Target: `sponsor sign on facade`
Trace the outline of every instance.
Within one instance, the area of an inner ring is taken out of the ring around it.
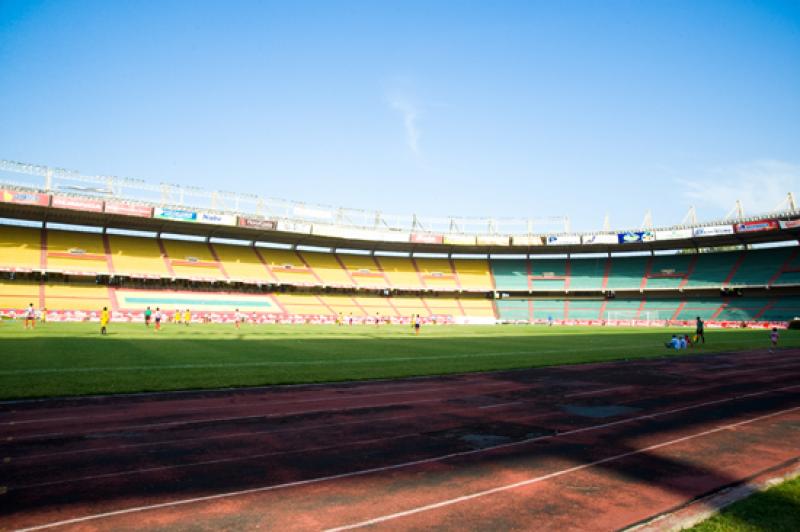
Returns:
[[[221,225],[232,226],[236,225],[236,215],[222,214],[200,211],[202,212],[197,213],[197,221],[201,223],[217,225]]]
[[[443,238],[443,243],[450,245],[475,245],[476,241],[476,237],[468,235],[445,235]]]
[[[144,205],[131,204],[122,202],[110,202],[106,201],[104,209],[106,213],[150,218],[152,214],[152,208]]]
[[[31,192],[12,191],[4,190],[0,192],[0,201],[8,203],[45,206],[49,206],[50,197],[49,195]]]
[[[482,236],[477,236],[477,244],[487,246],[508,246],[510,238],[508,236],[490,235],[486,235]]]
[[[674,230],[660,230],[655,232],[656,240],[674,240],[687,239],[692,238],[693,234],[691,229],[676,229]]]
[[[738,223],[734,226],[736,233],[751,232],[755,232],[775,230],[779,228],[779,223],[775,220],[761,220],[757,221],[753,221]]]
[[[651,231],[637,231],[633,232],[619,233],[618,236],[618,243],[623,244],[632,243],[636,243],[649,242],[655,240],[655,234]]]
[[[103,201],[97,199],[62,196],[53,196],[51,204],[51,207],[78,210],[88,212],[103,212]]]
[[[719,225],[717,226],[712,226],[698,227],[693,229],[693,236],[697,237],[701,237],[733,234],[734,232],[733,226],[729,225]]]
[[[791,229],[800,228],[800,219],[795,219],[797,220],[780,221],[780,227],[783,229]]]
[[[409,233],[401,231],[381,231],[369,229],[353,228],[327,224],[313,224],[312,230],[312,234],[323,236],[328,236],[354,240],[376,241],[397,242],[409,242]]]
[[[412,233],[410,236],[410,240],[412,243],[429,244],[443,244],[443,236],[436,234],[428,234]]]
[[[198,217],[198,213],[194,211],[184,209],[166,208],[155,208],[153,215],[154,218],[188,222],[197,222]]]
[[[552,246],[571,245],[575,245],[580,244],[581,240],[579,235],[551,235],[547,237],[547,245]]]
[[[277,224],[277,230],[280,231],[307,234],[311,233],[311,223],[293,221],[283,220],[279,220]]]
[[[618,244],[618,234],[596,234],[594,235],[586,235],[582,236],[581,240],[582,244],[586,245],[609,244]]]
[[[517,246],[540,246],[544,245],[544,241],[543,237],[539,236],[512,236],[512,245]]]
[[[238,226],[244,227],[265,230],[275,230],[277,226],[277,222],[273,220],[257,218],[243,217],[238,217]]]

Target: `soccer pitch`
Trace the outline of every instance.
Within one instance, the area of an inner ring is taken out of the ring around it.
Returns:
[[[417,337],[409,326],[257,325],[244,324],[237,331],[232,324],[167,324],[158,332],[139,323],[111,324],[108,336],[100,336],[97,323],[48,323],[26,331],[21,322],[4,321],[0,326],[0,399],[6,399],[193,389],[388,378],[535,367],[551,365],[769,348],[768,330],[707,330],[707,344],[676,352],[662,346],[674,332],[693,333],[690,329],[655,328],[508,326],[425,326]],[[780,347],[800,347],[800,333],[782,330]]]

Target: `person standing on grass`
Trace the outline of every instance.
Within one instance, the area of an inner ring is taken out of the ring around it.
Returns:
[[[152,312],[149,306],[145,310],[144,314],[144,318],[146,327],[150,327],[149,326],[151,320]]]
[[[32,303],[31,302],[25,312],[25,329],[31,328],[35,328],[35,324],[36,312]]]
[[[42,325],[46,324],[47,320],[47,309],[45,308],[43,308],[41,312],[40,319]]]
[[[238,329],[240,328],[240,323],[242,319],[241,316],[239,309],[237,308],[234,315],[235,321],[235,328]]]
[[[421,325],[421,318],[419,314],[418,313],[415,317],[414,322],[414,326],[415,334],[419,336]]]
[[[191,313],[189,309],[187,308],[184,312],[184,322],[185,326],[188,326],[190,324],[191,318]]]
[[[103,307],[101,314],[100,320],[101,328],[101,335],[107,335],[107,326],[110,320],[110,314],[107,307]]]
[[[158,331],[160,330],[160,325],[162,318],[162,312],[160,311],[160,307],[157,307],[154,315],[155,323],[155,330]]]
[[[703,344],[705,343],[704,330],[704,323],[702,319],[698,316],[696,319],[696,336],[697,338],[696,343],[700,343],[701,339]]]
[[[773,328],[770,334],[771,346],[769,350],[771,354],[775,348],[776,349],[778,344],[779,336],[778,328],[774,327]]]

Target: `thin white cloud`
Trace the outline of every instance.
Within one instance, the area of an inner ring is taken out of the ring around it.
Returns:
[[[420,115],[418,106],[408,98],[399,94],[390,94],[387,99],[389,104],[392,109],[397,111],[401,114],[405,131],[406,144],[415,156],[420,156],[421,152],[420,147],[420,140],[421,132],[417,122]]]
[[[746,215],[767,213],[775,209],[786,199],[787,193],[800,190],[800,165],[774,160],[760,160],[709,169],[700,179],[677,179],[679,185],[683,187],[685,199],[700,210],[711,208],[720,210],[724,215],[734,207],[736,200],[741,200]]]

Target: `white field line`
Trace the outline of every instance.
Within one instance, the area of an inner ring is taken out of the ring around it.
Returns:
[[[544,475],[449,499],[399,512],[378,517],[352,524],[327,529],[326,532],[339,532],[373,525],[395,519],[448,506],[548,480],[606,463],[620,460],[632,456],[723,431],[728,430],[780,415],[800,410],[800,406],[782,410],[735,423],[723,425],[690,435],[651,445],[646,447],[557,471]]]
[[[514,402],[510,402],[494,404],[481,406],[477,407],[480,409],[491,409],[505,407],[507,406],[523,404],[525,402],[523,401],[512,401]]]
[[[360,364],[380,362],[403,362],[419,360],[445,360],[452,359],[530,355],[583,353],[588,350],[595,351],[624,351],[646,348],[661,349],[650,343],[629,344],[622,348],[615,346],[607,346],[595,347],[588,345],[584,347],[569,349],[534,350],[491,352],[465,353],[445,355],[385,357],[361,358],[354,359],[334,358],[307,360],[228,363],[182,364],[128,366],[80,367],[44,368],[34,368],[10,370],[0,370],[0,376],[9,376],[62,373],[83,373],[117,371],[158,371],[166,369],[217,369],[247,367],[269,367],[323,365]],[[739,343],[735,341],[715,342],[715,346],[724,345],[735,345]],[[673,352],[664,350],[664,355],[669,355]],[[702,354],[713,355],[713,351]],[[598,361],[597,363],[613,361]]]
[[[654,413],[562,432],[558,434],[541,436],[474,450],[456,452],[443,455],[385,466],[376,467],[310,479],[222,493],[118,510],[58,521],[21,529],[18,532],[39,530],[139,512],[172,507],[282,489],[371,474],[411,467],[419,465],[438,462],[454,458],[481,454],[500,449],[515,447],[546,439],[553,439],[646,419],[652,419],[699,408],[734,401],[741,398],[759,396],[800,387],[800,385],[793,385],[710,401]],[[789,411],[800,409],[800,407],[794,408],[753,419],[761,419]]]
[[[618,386],[609,388],[590,390],[582,392],[567,394],[563,397],[569,398],[576,397],[588,396],[592,395],[601,394],[605,392],[627,389],[635,388],[635,385],[626,385],[622,386]]]

